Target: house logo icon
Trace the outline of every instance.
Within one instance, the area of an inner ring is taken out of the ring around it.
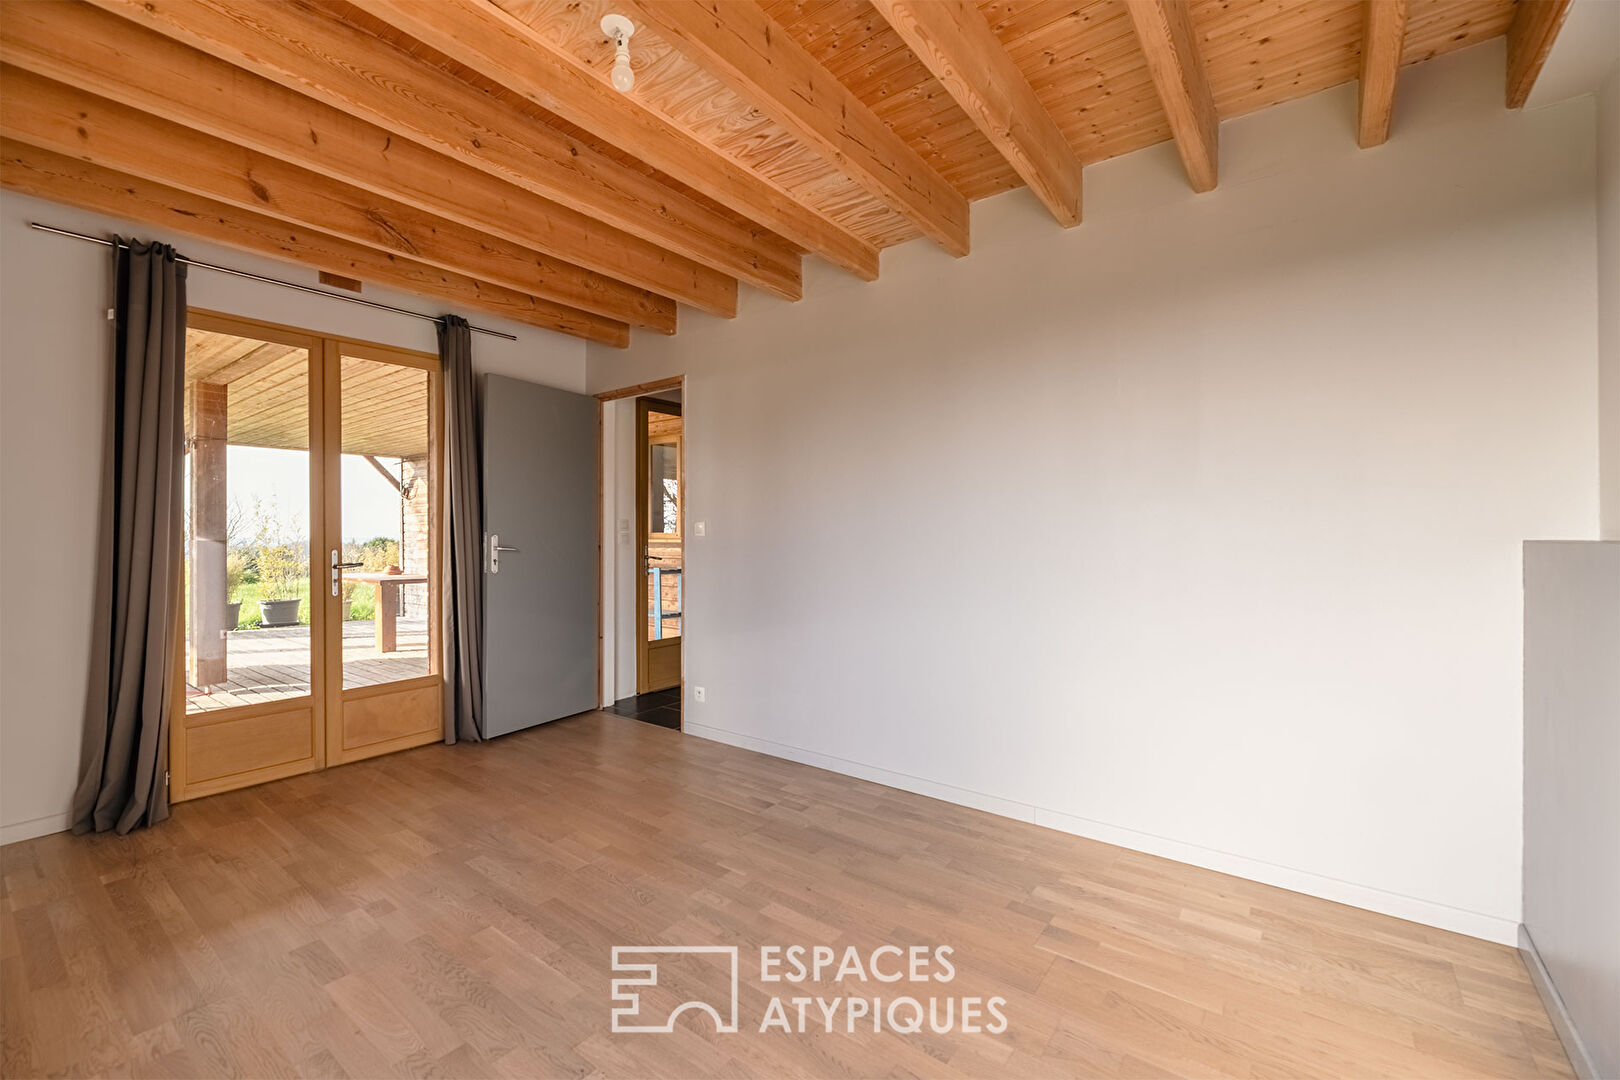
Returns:
[[[690,1010],[709,1013],[719,1033],[735,1033],[738,1029],[738,950],[736,946],[613,946],[612,951],[612,972],[626,977],[611,979],[612,1014],[611,1029],[614,1033],[671,1033],[679,1016]],[[684,978],[676,977],[662,983],[659,958],[667,958],[666,968],[679,968]],[[648,1013],[642,1014],[642,996],[649,997]],[[700,977],[690,978],[695,970]]]

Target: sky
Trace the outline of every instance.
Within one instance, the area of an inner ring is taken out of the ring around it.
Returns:
[[[234,446],[227,446],[227,496],[242,515],[243,540],[250,539],[255,529],[253,515],[256,496],[265,512],[270,513],[289,538],[308,539],[309,513],[309,455],[306,451]],[[363,541],[378,535],[398,539],[400,531],[400,499],[394,488],[360,455],[341,455],[342,519],[341,535],[345,541]],[[383,463],[398,475],[399,459],[382,458]]]

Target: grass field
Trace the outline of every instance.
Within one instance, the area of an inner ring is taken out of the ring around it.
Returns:
[[[261,585],[256,582],[246,582],[237,589],[232,601],[242,601],[242,607],[237,629],[258,628],[261,620],[258,603],[261,597]],[[353,593],[349,618],[358,620],[371,618],[375,611],[375,589],[371,584],[359,583]],[[299,613],[299,623],[307,625],[310,620],[310,590],[308,578],[300,582],[298,594],[302,602]]]

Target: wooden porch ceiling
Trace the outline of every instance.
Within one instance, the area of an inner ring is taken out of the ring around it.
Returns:
[[[728,318],[735,314],[739,281],[791,301],[801,294],[801,255],[811,253],[867,280],[877,277],[880,249],[924,235],[957,256],[967,254],[970,202],[1027,184],[1065,228],[1083,219],[1082,167],[1173,138],[1195,189],[1217,185],[1221,121],[1357,79],[1360,91],[1358,142],[1371,147],[1398,129],[1401,68],[1506,35],[1505,106],[1523,105],[1571,0],[359,0],[40,0],[8,6],[0,31],[0,184],[443,301],[451,309],[489,311],[605,344],[625,345],[631,327],[672,334],[680,303]],[[611,10],[631,15],[634,89],[621,95],[607,82],[614,52],[598,23]]]
[[[309,449],[309,364],[304,348],[191,328],[187,332],[186,384],[201,382],[226,385],[227,442],[231,445],[298,450]],[[428,453],[429,429],[426,372],[347,356],[342,361],[341,453],[391,458],[420,456]]]

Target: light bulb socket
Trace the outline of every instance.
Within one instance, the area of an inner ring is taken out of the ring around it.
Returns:
[[[634,32],[634,24],[626,17],[616,13],[610,13],[602,18],[600,25],[603,33],[613,41],[615,48],[615,58],[611,73],[611,83],[616,90],[622,93],[628,92],[634,86],[635,76],[630,64],[628,43]]]
[[[621,49],[626,48],[630,39],[634,35],[635,28],[630,19],[620,14],[610,13],[602,18],[600,25],[602,32],[615,42],[616,47]]]

